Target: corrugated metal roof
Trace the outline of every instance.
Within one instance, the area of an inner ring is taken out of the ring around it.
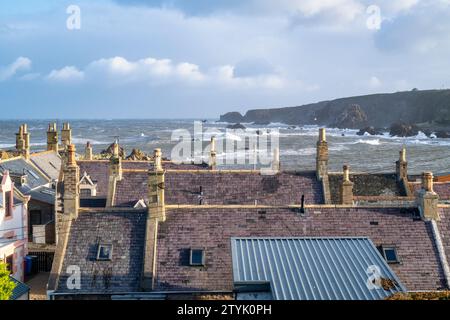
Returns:
[[[382,299],[400,291],[406,291],[404,287],[373,244],[368,238],[232,238],[232,254],[234,283],[260,283],[266,281],[270,283],[273,297],[277,300],[373,300]],[[392,288],[386,287],[387,291],[380,286],[370,290],[368,284],[369,277],[374,273],[368,271],[376,265],[384,285],[397,284]]]

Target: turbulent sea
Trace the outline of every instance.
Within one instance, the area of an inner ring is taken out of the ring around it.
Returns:
[[[406,146],[410,173],[415,174],[428,170],[438,173],[450,173],[450,139],[432,139],[419,132],[418,136],[407,138],[390,137],[387,132],[379,136],[357,136],[357,130],[345,130],[328,128],[327,133],[327,139],[329,143],[330,159],[330,171],[342,171],[342,164],[350,164],[352,171],[369,172],[395,172],[395,162],[403,145]],[[161,148],[165,157],[170,157],[173,148],[179,141],[172,141],[172,132],[177,129],[187,129],[193,136],[193,140],[203,140],[205,147],[210,139],[211,134],[198,134],[194,137],[194,119],[190,120],[70,120],[73,133],[73,141],[76,145],[79,153],[83,154],[85,145],[89,140],[93,145],[95,153],[101,152],[118,137],[128,155],[133,148],[138,148],[145,152],[150,153],[156,148]],[[243,124],[247,127],[245,135],[250,135],[273,133],[278,134],[279,139],[281,163],[284,169],[311,170],[315,168],[315,149],[318,133],[318,127],[308,126],[293,128],[289,126],[275,123],[265,126],[256,126],[249,124]],[[15,135],[21,123],[27,123],[31,137],[32,151],[44,150],[46,146],[46,132],[49,121],[41,120],[0,120],[0,149],[6,150],[14,148],[15,142]],[[214,120],[209,120],[202,124],[204,130],[211,132],[219,140],[225,140],[229,143],[239,141],[243,137],[237,132],[226,132],[227,123],[219,123]],[[225,157],[225,153],[218,151],[218,157]],[[58,125],[59,131],[62,126],[62,120]]]

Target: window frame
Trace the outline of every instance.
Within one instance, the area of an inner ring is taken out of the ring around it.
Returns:
[[[96,259],[98,261],[112,261],[113,255],[113,244],[103,243],[102,243],[98,244]],[[104,258],[100,257],[101,249],[104,247],[108,247],[110,248],[109,252],[109,256],[108,258]]]
[[[5,218],[11,218],[13,215],[13,199],[11,199],[13,194],[12,191],[7,191],[3,194],[5,194]]]
[[[205,258],[206,254],[205,253],[205,249],[201,248],[192,248],[190,249],[189,258],[189,265],[195,267],[200,267],[205,266]],[[201,262],[199,263],[194,262],[193,260],[194,252],[195,252],[197,251],[201,252]]]
[[[392,245],[384,245],[380,246],[381,253],[385,261],[389,264],[400,264],[400,259],[398,253],[397,247]],[[387,256],[386,251],[390,251],[392,250],[394,252],[396,260],[388,260]]]

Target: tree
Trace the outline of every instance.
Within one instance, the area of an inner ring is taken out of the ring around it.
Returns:
[[[11,280],[9,271],[6,264],[2,262],[0,262],[0,300],[9,300],[12,295],[13,291],[15,287],[15,283]]]

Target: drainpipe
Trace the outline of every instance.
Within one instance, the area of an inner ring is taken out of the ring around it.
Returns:
[[[431,223],[434,241],[435,241],[438,251],[439,258],[444,274],[447,289],[450,288],[450,269],[446,255],[443,243],[440,234],[437,223],[435,220],[431,220]]]

